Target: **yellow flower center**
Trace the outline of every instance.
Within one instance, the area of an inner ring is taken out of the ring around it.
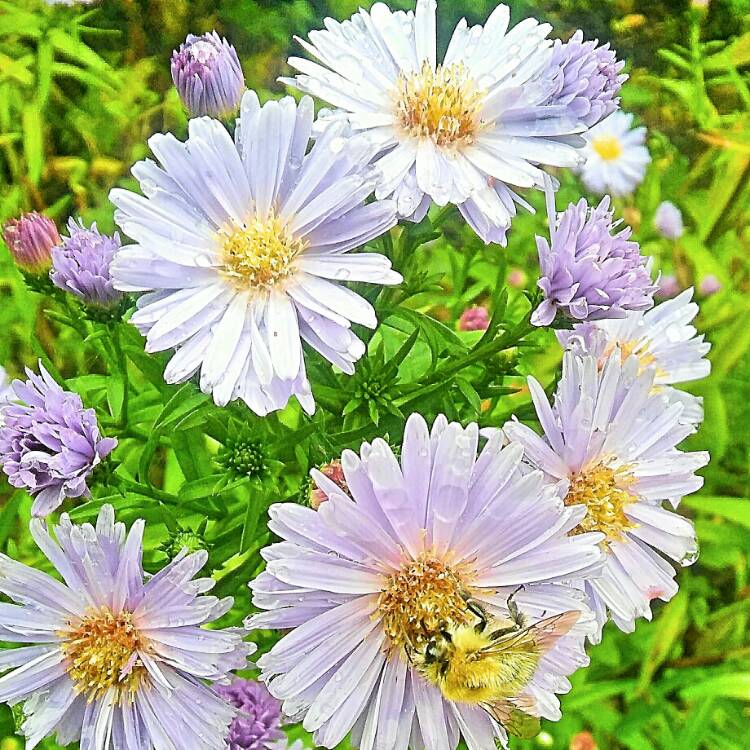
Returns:
[[[632,339],[633,340],[614,341],[607,347],[599,360],[599,368],[602,369],[616,347],[618,347],[620,352],[621,362],[623,363],[631,356],[635,356],[638,360],[638,375],[642,374],[647,368],[654,366],[655,374],[656,378],[665,376],[669,373],[662,368],[656,366],[657,360],[655,356],[649,349],[647,344],[644,340]],[[654,392],[661,390],[656,386],[651,390]]]
[[[619,158],[624,150],[620,142],[615,136],[606,136],[592,140],[592,147],[604,161],[613,161]]]
[[[427,640],[448,623],[459,625],[468,622],[468,612],[462,594],[466,589],[459,574],[436,558],[426,556],[405,563],[401,569],[388,576],[379,598],[378,605],[385,631],[393,645],[397,647],[409,646],[416,647]]]
[[[601,463],[593,467],[573,475],[570,481],[570,487],[564,501],[565,506],[584,504],[588,510],[580,524],[570,533],[575,534],[594,531],[605,533],[608,542],[622,539],[625,531],[635,527],[625,514],[625,507],[637,500],[628,488],[633,481],[633,477],[621,469],[615,470]]]
[[[229,224],[220,231],[221,253],[224,274],[236,288],[243,290],[274,287],[294,274],[294,260],[302,253],[306,246],[305,242],[295,238],[282,220],[272,213],[264,220],[254,217],[241,225]]]
[[[66,660],[66,665],[69,676],[74,681],[77,692],[85,694],[91,702],[115,686],[121,695],[136,692],[145,677],[145,670],[142,665],[133,663],[133,656],[143,645],[131,613],[125,611],[115,615],[105,606],[70,624],[70,628],[59,634],[64,640],[61,648]]]
[[[431,138],[437,146],[446,147],[472,143],[482,124],[479,116],[484,100],[484,92],[479,90],[463,65],[438,66],[435,70],[425,61],[420,70],[409,75],[401,74],[396,85],[396,113],[398,124],[410,136],[417,138]]]

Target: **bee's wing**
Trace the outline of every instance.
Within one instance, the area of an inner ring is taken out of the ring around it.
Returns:
[[[511,734],[522,739],[530,739],[536,736],[541,728],[539,719],[524,712],[506,700],[497,700],[490,703],[482,704],[484,710]]]
[[[557,640],[567,634],[580,617],[580,611],[570,610],[544,619],[518,631],[503,635],[495,641],[481,650],[482,655],[487,656],[518,651],[527,651],[530,646],[542,653],[550,649]]]

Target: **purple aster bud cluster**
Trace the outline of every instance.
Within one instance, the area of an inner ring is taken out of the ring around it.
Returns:
[[[544,300],[532,316],[532,323],[539,326],[550,325],[558,313],[575,321],[595,320],[624,317],[628,311],[645,310],[653,306],[653,295],[657,288],[651,280],[647,258],[641,255],[639,245],[630,239],[631,230],[628,226],[615,232],[620,222],[614,222],[609,197],[605,197],[597,207],[591,209],[584,198],[554,218],[554,207],[550,211],[551,242],[537,235],[537,246],[542,276],[538,283],[544,294]]]
[[[124,294],[114,288],[110,272],[110,265],[121,244],[119,235],[110,236],[101,234],[94,222],[89,230],[80,222],[70,219],[68,226],[69,234],[52,252],[53,268],[50,275],[51,279],[56,286],[65,291],[73,294],[87,304],[110,309],[123,299]]]
[[[238,712],[231,725],[228,738],[228,750],[263,750],[271,744],[285,739],[285,735],[281,728],[281,706],[278,700],[273,697],[261,682],[237,678],[227,685],[216,685],[216,691],[226,701],[237,708]]]
[[[583,33],[579,30],[566,42],[556,41],[550,63],[550,69],[556,72],[556,89],[549,99],[548,104],[566,105],[574,116],[591,128],[617,109],[619,105],[619,91],[629,76],[621,72],[624,66],[624,61],[618,61],[615,52],[610,48],[609,44],[598,46],[598,41],[583,41]]]
[[[14,396],[19,402],[3,408],[3,423],[0,429],[0,463],[12,486],[25,489],[35,498],[31,513],[35,516],[46,516],[54,510],[68,497],[81,497],[89,494],[87,479],[93,470],[117,445],[116,438],[102,438],[94,409],[85,409],[79,395],[62,389],[40,363],[40,376],[27,369],[28,382],[13,381]]]
[[[214,117],[227,117],[238,110],[242,96],[245,90],[245,80],[235,48],[224,38],[213,31],[200,36],[190,34],[179,49],[173,52],[171,63],[172,79],[182,101],[191,117],[209,116]]]
[[[50,218],[36,212],[23,214],[20,218],[7,220],[3,228],[3,238],[19,268],[31,274],[42,274],[51,266],[51,249],[60,243],[61,239],[55,224]]]

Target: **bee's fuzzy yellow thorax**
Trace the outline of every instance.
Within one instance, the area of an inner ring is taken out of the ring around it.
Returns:
[[[479,634],[472,625],[464,625],[450,629],[451,641],[445,644],[444,652],[437,662],[426,665],[422,672],[429,680],[438,686],[446,699],[471,704],[481,704],[515,696],[521,692],[531,679],[538,665],[541,653],[533,637],[514,638],[512,648],[503,649],[504,639],[492,641],[489,636],[489,628]]]

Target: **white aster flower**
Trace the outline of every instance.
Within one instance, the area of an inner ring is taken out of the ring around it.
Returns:
[[[393,12],[381,2],[341,23],[326,18],[326,30],[310,32],[310,42],[299,41],[320,63],[293,56],[288,63],[301,74],[282,81],[321,98],[340,110],[331,114],[334,121],[345,116],[356,130],[365,131],[381,153],[376,163],[382,173],[375,195],[395,198],[400,215],[420,220],[432,201],[440,205],[457,203],[464,217],[484,241],[503,243],[517,204],[531,210],[515,189],[543,187],[543,173],[539,166],[572,167],[580,162],[581,133],[587,129],[579,102],[567,91],[589,92],[586,79],[577,88],[564,59],[552,65],[552,41],[546,38],[552,27],[529,18],[509,30],[510,8],[498,6],[484,25],[469,28],[465,19],[457,25],[442,63],[438,63],[436,47],[436,0],[418,0],[415,12]],[[616,74],[585,95],[599,97],[602,86],[620,87]]]
[[[377,321],[371,304],[342,284],[346,280],[395,285],[402,280],[385,256],[373,253],[347,254],[396,224],[393,201],[364,202],[376,186],[369,163],[372,148],[361,138],[351,137],[341,125],[329,129],[307,153],[313,118],[313,102],[306,96],[297,107],[292,97],[260,105],[255,92],[245,93],[234,142],[221,122],[206,117],[189,121],[189,138],[184,144],[170,134],[153,136],[149,142],[162,167],[145,160],[132,168],[146,197],[118,188],[111,193],[119,226],[137,243],[118,250],[110,271],[118,290],[144,292],[132,321],[146,337],[148,352],[178,349],[164,372],[167,383],[183,382],[200,370],[200,387],[221,406],[238,397],[260,416],[284,407],[293,394],[309,413],[315,406],[305,374],[302,340],[347,374],[366,349],[350,328],[352,322],[375,328]]]
[[[657,597],[667,602],[677,591],[674,567],[662,557],[662,553],[682,565],[690,565],[698,555],[693,523],[662,505],[666,500],[676,509],[682,497],[702,487],[703,479],[693,473],[709,461],[707,452],[684,453],[675,447],[696,428],[681,422],[682,403],[669,403],[663,394],[654,392],[654,367],[643,369],[636,355],[623,360],[620,351],[613,351],[602,368],[595,356],[578,357],[572,352],[565,353],[562,374],[552,408],[537,380],[529,378],[529,386],[544,438],[516,420],[506,423],[504,430],[509,439],[520,442],[532,467],[544,470],[550,481],[559,485],[566,506],[586,508],[585,516],[574,533],[599,531],[605,534],[606,562],[602,576],[583,583],[602,627],[609,612],[620,630],[633,631],[637,617],[651,618],[650,602]]]
[[[351,742],[364,750],[455,750],[461,736],[470,750],[493,748],[496,737],[504,744],[513,716],[560,718],[557,694],[571,689],[567,676],[588,662],[582,642],[596,628],[581,592],[564,581],[598,573],[601,565],[600,534],[568,535],[584,518],[584,508],[564,508],[554,486],[546,485],[541,472],[520,473],[523,451],[518,444],[502,448],[502,433],[490,439],[477,458],[478,430],[476,423],[465,428],[440,416],[430,430],[421,415],[412,415],[407,423],[399,462],[385,440],[362,444],[360,455],[346,450],[341,458],[346,489],[315,470],[312,476],[327,498],[316,510],[289,503],[271,506],[269,528],[283,540],[263,551],[268,568],[251,584],[254,604],[265,611],[250,618],[248,627],[292,630],[258,661],[270,692],[283,701],[283,710],[314,734],[316,744],[333,749],[351,732]],[[440,676],[429,670],[430,659],[441,650],[445,659],[458,635],[491,640],[496,660],[474,650],[480,682],[457,681],[450,664]],[[511,596],[527,619],[523,625],[511,621]],[[515,634],[492,641],[496,626]],[[525,665],[504,650],[511,643]]]
[[[655,370],[654,384],[655,390],[664,392],[671,402],[681,402],[685,406],[680,419],[690,423],[700,423],[703,418],[702,399],[669,386],[708,377],[712,363],[705,357],[711,346],[691,323],[699,311],[698,305],[691,301],[693,292],[691,288],[645,312],[629,312],[626,318],[597,321],[575,325],[572,331],[560,331],[556,333],[561,344],[581,356],[588,354],[597,357],[601,368],[616,347],[624,358],[633,355],[637,357],[642,368],[654,366]]]
[[[645,144],[647,131],[645,127],[632,128],[633,114],[616,111],[583,135],[586,141],[585,154],[585,161],[579,168],[582,180],[587,188],[593,192],[602,195],[608,193],[614,196],[622,196],[632,193],[643,180],[651,157]]]

